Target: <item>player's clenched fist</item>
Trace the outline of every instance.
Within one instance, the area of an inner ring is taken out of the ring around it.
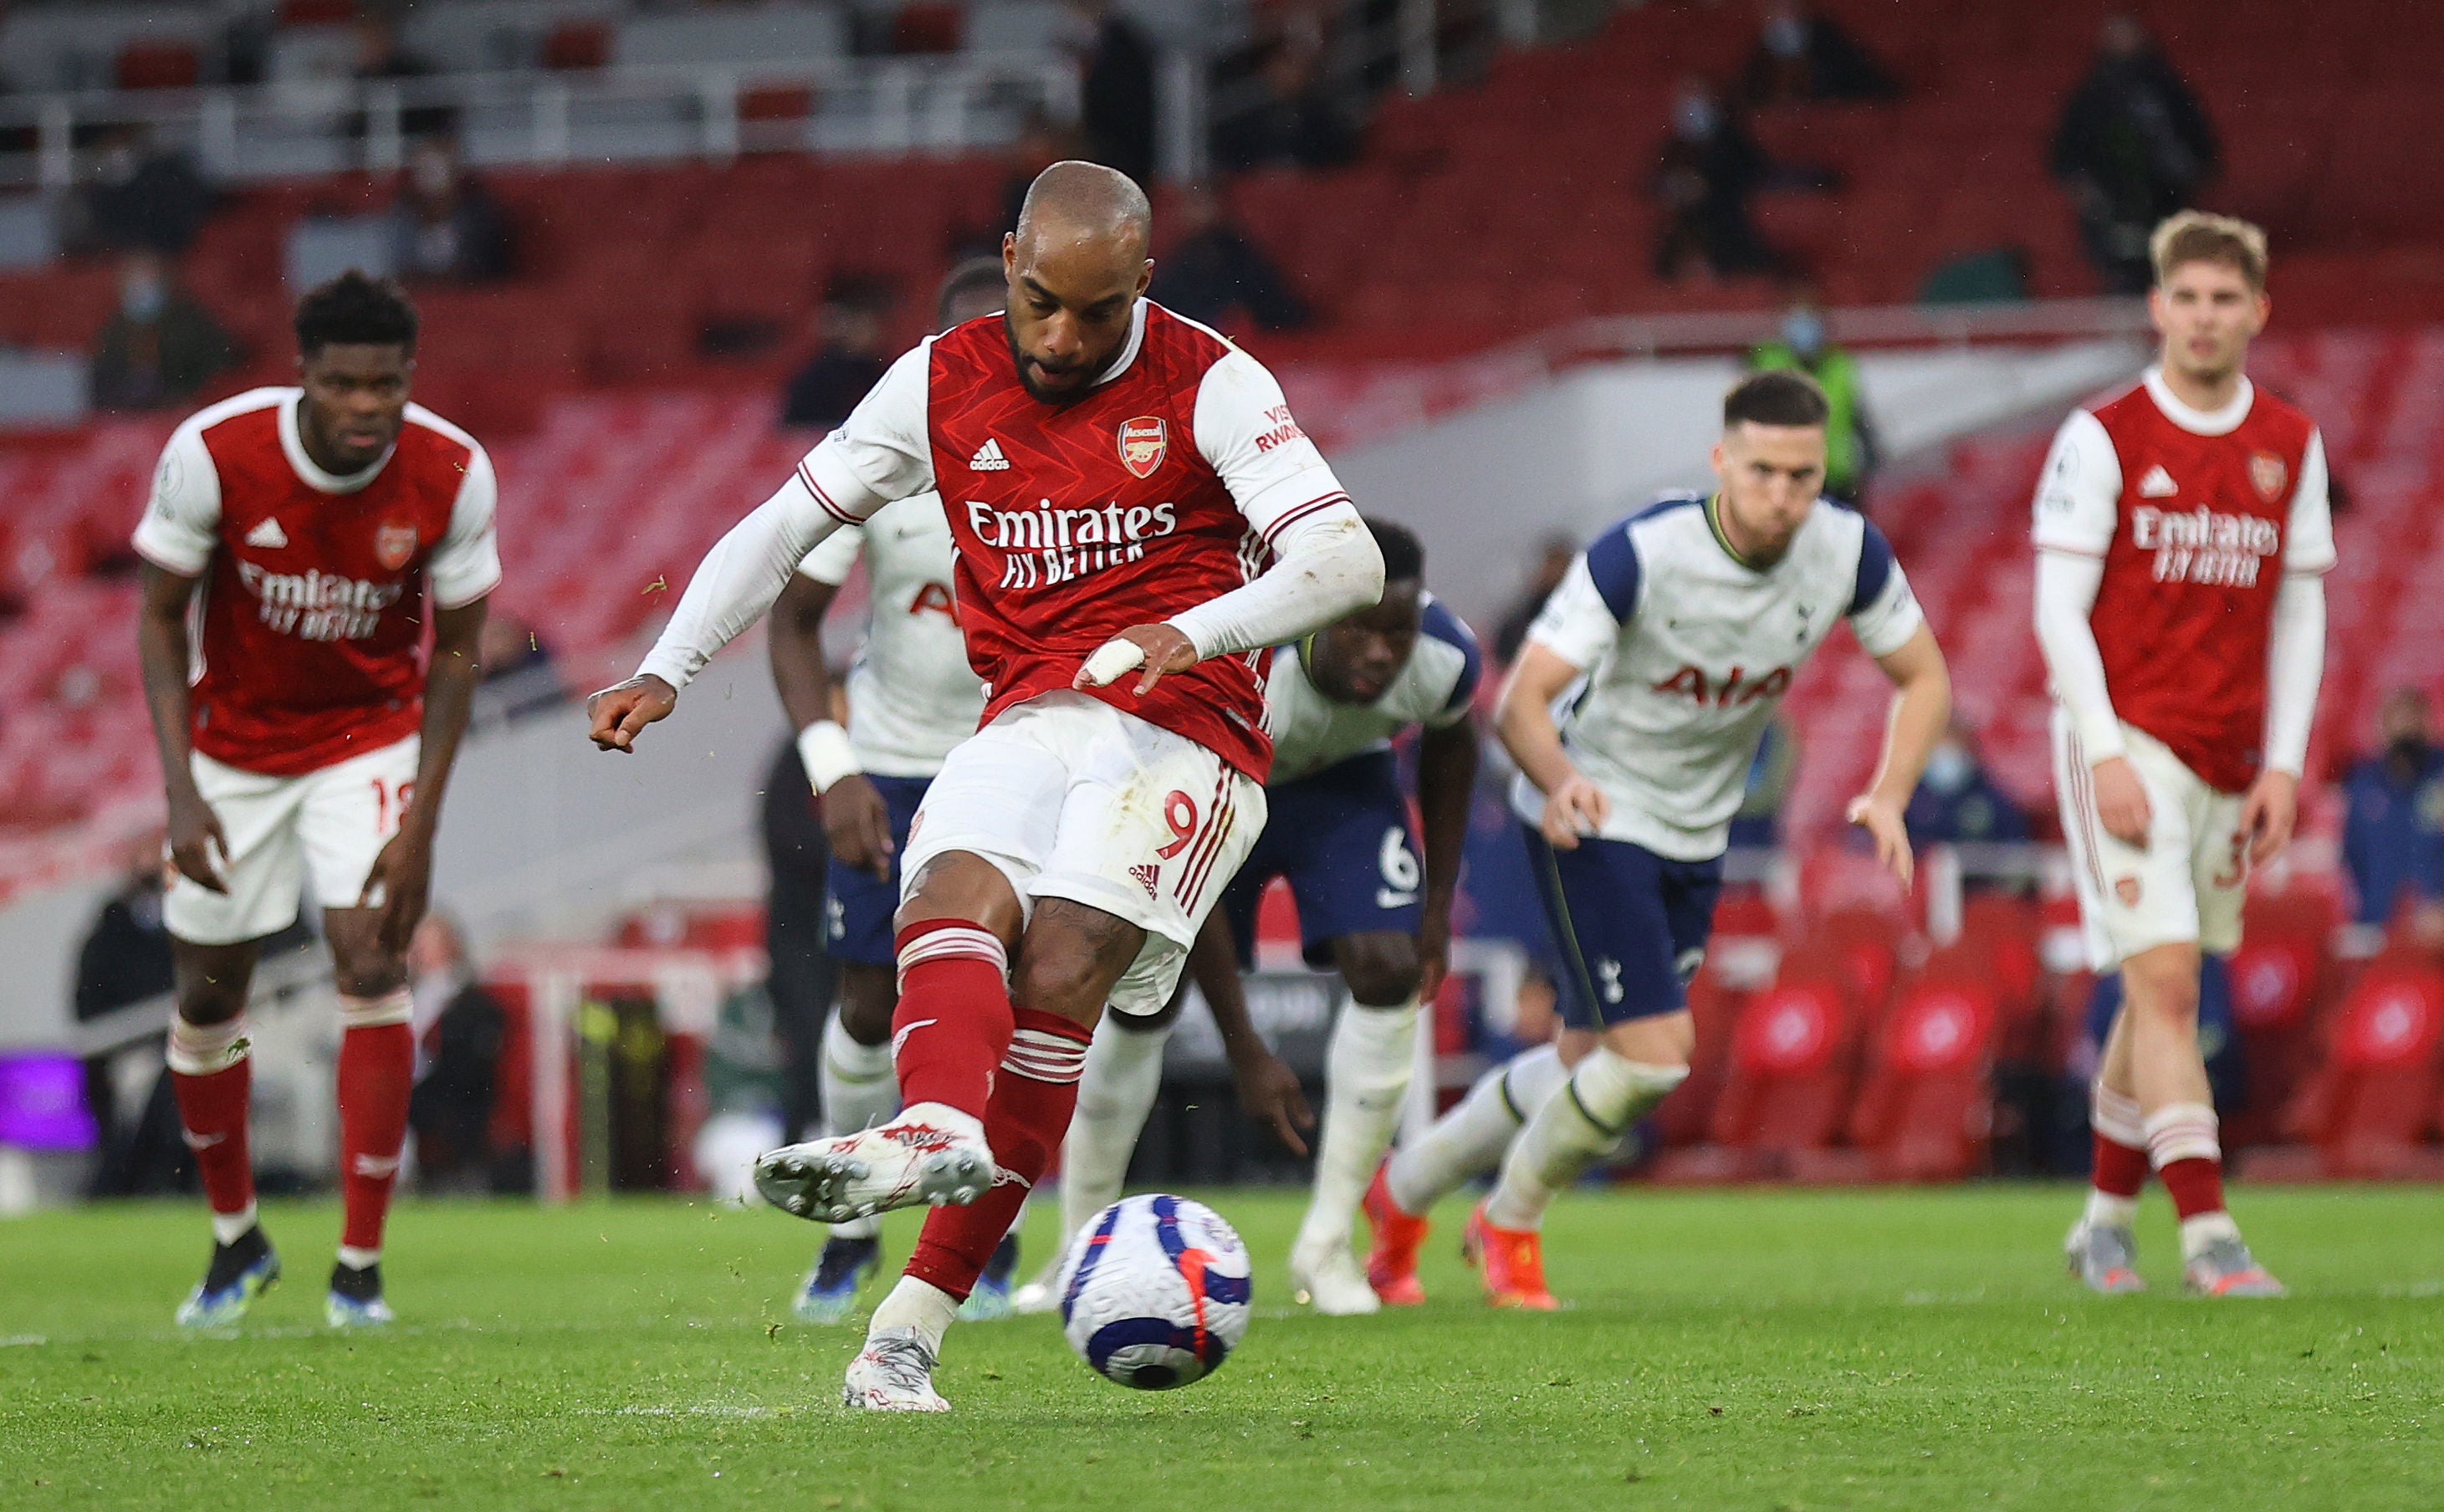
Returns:
[[[2093,801],[2097,817],[2109,835],[2141,851],[2146,850],[2152,822],[2152,806],[2144,785],[2136,769],[2126,757],[2114,756],[2093,764]]]
[[[660,677],[645,673],[593,693],[586,704],[591,724],[590,737],[601,750],[632,751],[635,738],[649,725],[665,717],[675,709],[677,691]]]

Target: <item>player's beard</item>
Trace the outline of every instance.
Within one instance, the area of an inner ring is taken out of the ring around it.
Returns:
[[[1009,313],[1003,315],[1004,332],[1017,377],[1030,396],[1042,403],[1059,407],[1071,406],[1092,395],[1094,384],[1090,381],[1069,391],[1047,390],[1039,385],[1035,376],[1036,366],[1022,347],[1012,328]],[[1081,370],[1090,372],[1097,370],[1095,364],[1084,364]]]

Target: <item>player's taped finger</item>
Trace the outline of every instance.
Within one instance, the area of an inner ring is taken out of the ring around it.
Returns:
[[[1146,658],[1144,649],[1127,638],[1115,638],[1105,643],[1088,657],[1081,673],[1088,687],[1106,687],[1120,676],[1143,665]]]

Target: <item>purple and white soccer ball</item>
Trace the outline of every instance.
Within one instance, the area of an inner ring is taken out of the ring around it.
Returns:
[[[1124,1386],[1154,1392],[1186,1386],[1217,1370],[1244,1336],[1250,1317],[1251,1267],[1247,1247],[1226,1220],[1201,1203],[1165,1193],[1130,1196],[1100,1211],[1072,1240],[1058,1279],[1065,1335],[1074,1351],[1096,1372]]]

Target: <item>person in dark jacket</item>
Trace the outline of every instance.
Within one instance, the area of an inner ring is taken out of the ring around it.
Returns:
[[[2051,146],[2051,170],[2073,199],[2087,251],[2110,293],[2143,293],[2154,280],[2147,246],[2152,230],[2170,214],[2192,204],[2194,195],[2213,175],[2219,161],[2218,140],[2202,106],[2138,18],[2123,11],[2104,20],[2095,63],[2065,101]]]
[[[438,911],[427,914],[412,940],[408,960],[422,1052],[422,1069],[410,1097],[410,1125],[415,1134],[418,1180],[424,1190],[500,1190],[509,1187],[496,1174],[514,1162],[491,1147],[497,1079],[508,1030],[508,1017],[500,1002],[477,981],[456,924]]]
[[[2424,691],[2405,687],[2387,695],[2379,714],[2381,747],[2355,764],[2344,783],[2343,861],[2356,892],[2356,922],[2378,926],[2387,924],[2404,900],[2424,904],[2444,897],[2444,753],[2433,742],[2430,706]]]
[[[1288,287],[1280,270],[1231,218],[1218,196],[1208,186],[1194,185],[1184,191],[1173,217],[1185,230],[1182,237],[1158,259],[1148,296],[1179,315],[1212,325],[1243,315],[1263,330],[1290,330],[1309,323],[1309,307]]]
[[[1911,840],[1917,845],[2003,843],[2026,840],[2028,836],[2027,819],[2022,808],[1986,771],[1971,732],[1956,723],[1933,751],[1903,818]]]
[[[1750,106],[1830,101],[1876,101],[1896,99],[1903,92],[1898,79],[1836,19],[1790,0],[1774,0],[1765,7],[1760,35],[1741,77],[1740,98]]]
[[[1151,184],[1155,170],[1157,120],[1155,47],[1138,25],[1107,0],[1073,0],[1072,8],[1092,38],[1081,60],[1080,121],[1090,159],[1120,171],[1142,186]]]

